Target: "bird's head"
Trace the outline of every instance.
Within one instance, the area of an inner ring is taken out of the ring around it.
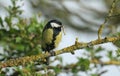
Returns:
[[[60,21],[53,19],[55,20],[51,20],[47,23],[46,28],[54,28],[52,29],[56,28],[54,29],[59,29],[63,31],[64,35],[65,34],[64,29],[64,27]]]
[[[57,20],[51,20],[47,23],[51,26],[49,27],[56,28],[62,28],[63,26],[61,22]]]

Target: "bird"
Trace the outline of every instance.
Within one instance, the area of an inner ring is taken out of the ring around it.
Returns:
[[[42,34],[42,40],[41,38],[42,42],[41,40],[42,44],[41,46],[42,50],[46,53],[47,51],[48,53],[53,52],[53,48],[54,50],[57,46],[58,48],[59,43],[61,42],[62,36],[62,30],[64,33],[64,29],[62,23],[58,20],[54,19],[49,21],[48,22],[43,29]],[[46,61],[45,64],[49,65],[49,57],[46,57]]]

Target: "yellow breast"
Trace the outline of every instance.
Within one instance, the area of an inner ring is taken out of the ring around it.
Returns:
[[[54,41],[55,45],[55,47],[57,47],[61,40],[62,36],[62,32],[61,32],[56,36],[56,40]]]

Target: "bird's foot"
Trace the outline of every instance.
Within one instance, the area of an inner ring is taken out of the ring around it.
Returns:
[[[50,52],[51,56],[55,56],[55,51],[52,51]]]

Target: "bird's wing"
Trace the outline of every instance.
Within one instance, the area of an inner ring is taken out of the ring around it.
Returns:
[[[48,29],[44,31],[43,30],[42,39],[42,47],[45,48],[47,47],[47,45],[51,44],[53,39],[53,30],[52,29]]]

